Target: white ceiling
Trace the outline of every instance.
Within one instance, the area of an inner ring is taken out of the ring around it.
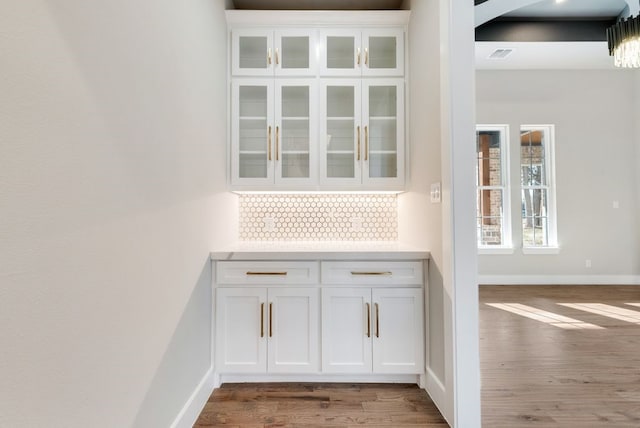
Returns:
[[[271,10],[361,10],[396,9],[400,8],[403,2],[402,0],[232,0],[236,9]]]
[[[552,18],[601,18],[616,17],[624,10],[627,5],[626,0],[566,0],[559,2],[556,0],[543,0],[533,4],[517,9],[502,16],[509,17]]]

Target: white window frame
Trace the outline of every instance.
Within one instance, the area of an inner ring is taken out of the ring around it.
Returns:
[[[502,185],[484,186],[476,182],[476,200],[478,200],[478,192],[481,190],[502,190],[502,208],[501,212],[502,228],[501,233],[502,243],[499,245],[482,245],[481,236],[477,235],[478,254],[513,254],[513,249],[512,236],[510,187],[509,160],[509,125],[503,124],[490,125],[488,124],[480,124],[476,126],[476,158],[478,157],[477,148],[477,136],[478,132],[489,131],[497,131],[500,136],[500,151],[501,175]],[[478,179],[478,173],[476,170],[476,180]],[[476,161],[476,169],[478,165]],[[478,218],[476,215],[476,223]]]
[[[548,124],[532,125],[520,125],[518,144],[519,152],[519,166],[518,173],[521,178],[523,164],[522,155],[521,136],[524,131],[542,131],[545,138],[543,142],[545,167],[544,170],[546,184],[524,186],[520,178],[520,185],[521,189],[519,206],[520,218],[520,223],[522,235],[522,250],[524,254],[557,254],[559,250],[557,235],[556,185],[555,162],[555,125]],[[526,189],[537,190],[546,190],[547,194],[547,231],[548,237],[546,245],[525,245],[523,224],[524,218],[522,211],[522,194]]]

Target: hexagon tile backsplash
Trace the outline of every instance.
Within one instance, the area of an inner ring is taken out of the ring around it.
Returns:
[[[248,194],[239,196],[240,231],[240,240],[256,241],[396,241],[398,236],[397,196],[393,194]]]

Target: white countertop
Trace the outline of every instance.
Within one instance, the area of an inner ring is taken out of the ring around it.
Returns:
[[[240,241],[225,248],[211,252],[211,260],[346,260],[412,260],[427,259],[431,256],[428,250],[412,246],[396,241]]]

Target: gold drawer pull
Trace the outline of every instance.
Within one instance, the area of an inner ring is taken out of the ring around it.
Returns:
[[[289,273],[285,271],[281,272],[263,272],[247,271],[246,274],[248,276],[285,276]]]
[[[260,327],[261,331],[260,336],[261,338],[264,337],[264,303],[261,303],[260,320]]]
[[[269,304],[269,337],[272,337],[272,318],[273,308],[273,304],[271,301]]]
[[[377,272],[379,271],[371,272],[363,272],[351,271],[351,275],[358,276],[391,276],[393,272],[389,271],[383,271]]]
[[[367,319],[367,337],[370,338],[371,336],[371,320],[370,305],[367,301],[366,305]]]
[[[379,307],[378,303],[375,303],[376,321],[376,337],[379,338]]]

